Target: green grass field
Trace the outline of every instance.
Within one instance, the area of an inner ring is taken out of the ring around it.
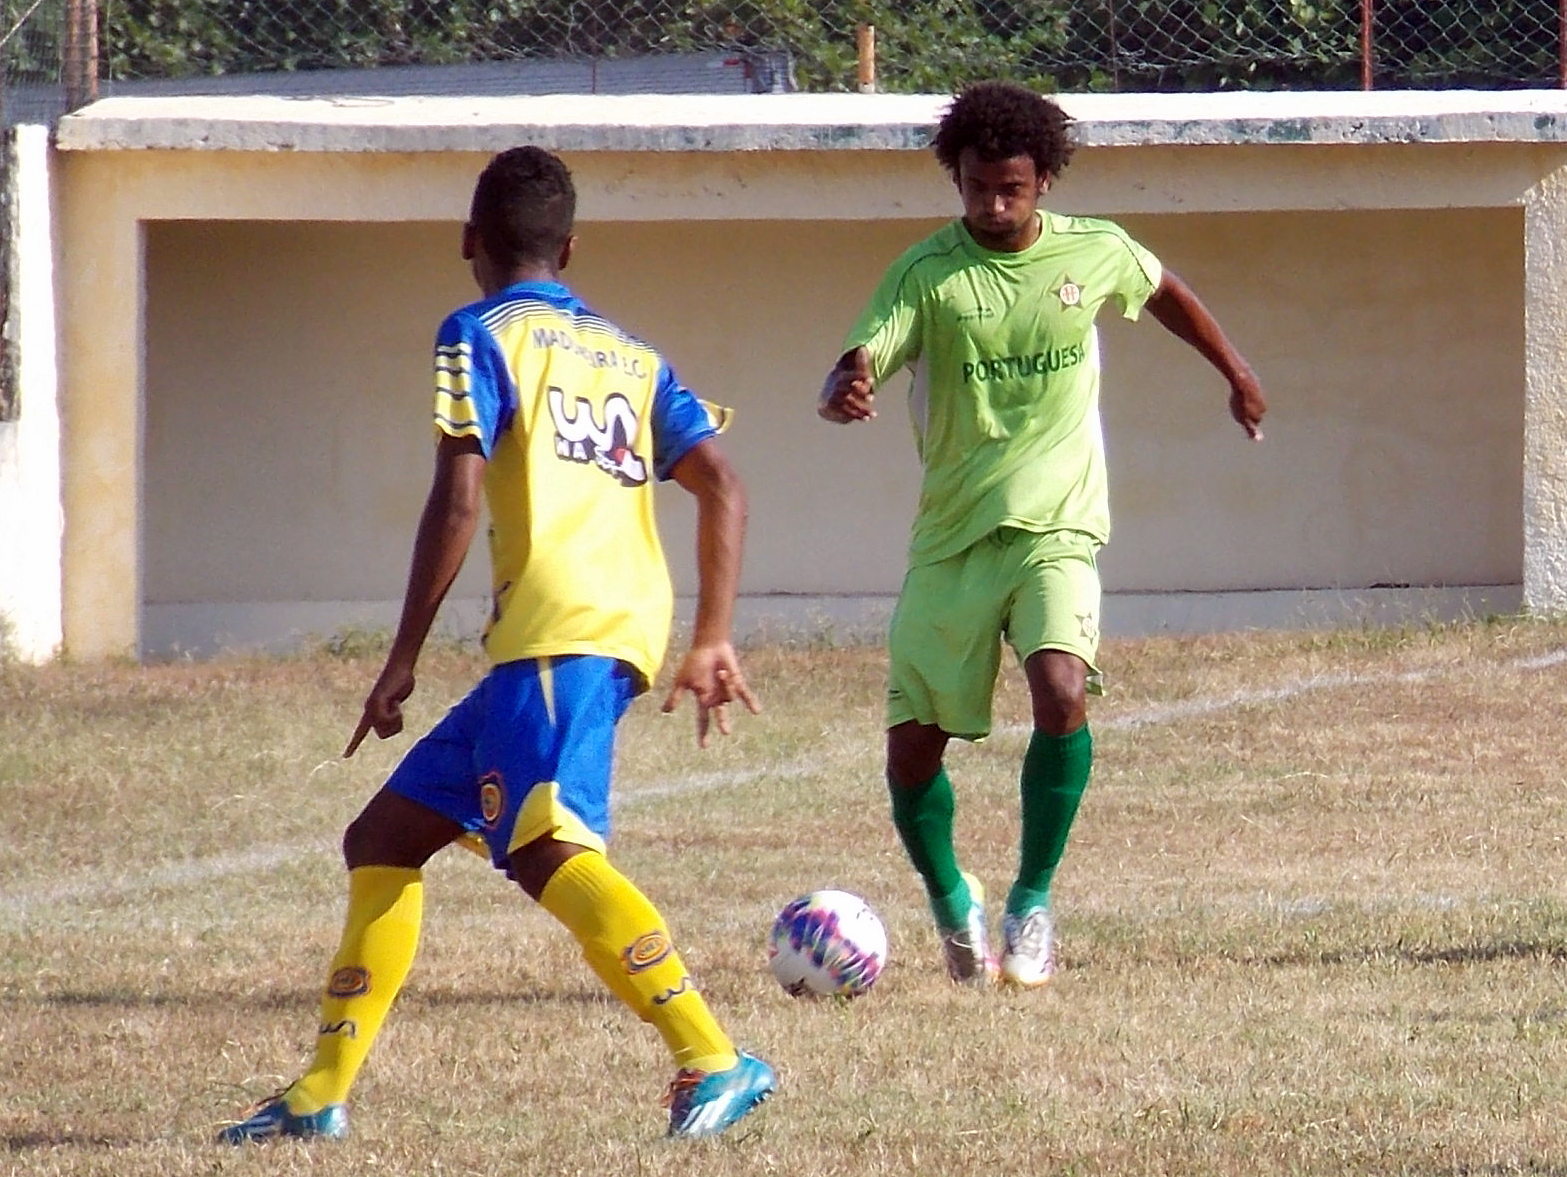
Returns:
[[[778,1067],[781,1092],[727,1137],[666,1142],[659,1098],[671,1073],[657,1036],[605,997],[565,933],[473,855],[451,850],[430,864],[422,954],[355,1093],[350,1141],[232,1149],[209,1143],[220,1123],[295,1075],[305,1058],[344,899],[337,836],[411,740],[408,735],[339,759],[379,660],[372,653],[154,666],[0,668],[0,1173],[153,1177],[211,1173],[820,1175],[1075,1174],[1430,1174],[1475,1177],[1567,1175],[1567,794],[1560,747],[1567,706],[1567,624],[1506,620],[1447,627],[1109,642],[1103,654],[1112,694],[1090,705],[1098,752],[1095,778],[1056,887],[1063,973],[1043,994],[965,991],[946,982],[920,890],[887,820],[880,762],[880,650],[775,646],[747,651],[747,667],[767,709],[703,754],[694,747],[690,712],[669,719],[641,700],[623,730],[614,857],[667,914],[685,956],[732,1034]],[[851,1004],[789,1000],[769,977],[763,945],[774,911],[795,894],[828,885],[863,893],[888,923],[892,960],[874,992]],[[1018,674],[1006,671],[993,739],[952,753],[964,863],[1002,895],[1016,855],[1016,779],[1028,710]],[[409,716],[417,735],[481,669],[469,652],[438,649],[427,660]]]

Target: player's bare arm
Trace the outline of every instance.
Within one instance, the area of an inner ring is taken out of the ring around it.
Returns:
[[[863,346],[844,353],[826,378],[819,398],[818,413],[824,420],[841,424],[873,419],[876,415],[874,404],[875,389],[868,350]]]
[[[1230,408],[1232,416],[1253,440],[1262,440],[1260,422],[1266,410],[1266,403],[1260,384],[1250,366],[1228,340],[1218,323],[1195,293],[1175,274],[1165,271],[1159,287],[1147,302],[1147,309],[1166,328],[1197,350],[1223,375],[1231,387]]]
[[[761,707],[746,682],[731,637],[748,502],[744,484],[714,440],[709,438],[687,452],[672,470],[674,480],[697,499],[697,555],[699,587],[691,647],[677,669],[661,711],[673,713],[682,695],[689,692],[696,704],[698,746],[707,748],[712,724],[724,735],[731,733],[727,705],[738,700],[754,715]]]
[[[437,445],[435,467],[431,488],[418,526],[400,621],[383,669],[364,702],[362,715],[343,755],[350,758],[371,729],[383,740],[397,734],[404,727],[401,706],[415,687],[414,671],[419,654],[440,606],[462,565],[479,520],[485,459],[477,438],[443,436]]]

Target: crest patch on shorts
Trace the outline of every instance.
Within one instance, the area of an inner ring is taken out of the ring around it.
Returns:
[[[495,829],[505,808],[505,794],[503,782],[499,773],[490,773],[481,779],[479,790],[480,815],[487,829]]]

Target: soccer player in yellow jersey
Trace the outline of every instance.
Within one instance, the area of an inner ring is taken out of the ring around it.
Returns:
[[[461,246],[483,298],[447,316],[435,339],[435,475],[417,531],[400,624],[344,756],[372,730],[383,740],[400,732],[421,646],[474,536],[482,497],[490,512],[494,605],[484,641],[493,666],[478,686],[413,747],[344,834],[350,891],[344,932],[327,977],[313,1062],[296,1082],[219,1135],[233,1144],[279,1136],[339,1137],[347,1133],[347,1093],[413,961],[421,919],[421,869],[434,853],[460,839],[484,845],[493,863],[567,927],[607,988],[661,1034],[678,1067],[667,1096],[670,1136],[710,1135],[738,1121],[774,1090],[768,1064],[733,1047],[689,977],[659,911],[605,856],[615,726],[634,697],[648,689],[665,654],[673,593],[653,517],[653,480],[672,478],[697,499],[699,587],[693,638],[662,705],[668,713],[687,692],[695,698],[698,742],[706,746],[711,725],[727,734],[730,703],[758,710],[729,638],[746,509],[744,487],[717,445],[714,414],[678,381],[657,352],[596,314],[559,281],[574,248],[575,190],[565,164],[542,148],[518,147],[494,157],[478,178]]]
[[[1055,215],[1037,206],[1072,156],[1068,119],[1055,103],[1013,83],[981,82],[962,90],[939,121],[932,147],[958,189],[964,215],[906,251],[887,271],[824,384],[817,411],[828,421],[845,424],[872,419],[876,389],[899,368],[914,371],[910,404],[923,477],[904,584],[890,625],[886,767],[894,824],[927,890],[951,977],[960,982],[1043,986],[1056,970],[1049,889],[1090,775],[1092,749],[1085,696],[1097,681],[1100,593],[1095,555],[1110,533],[1098,397],[1100,365],[1094,317],[1109,302],[1133,320],[1142,308],[1212,363],[1230,386],[1229,413],[1256,440],[1266,404],[1256,377],[1194,293],[1119,227],[1105,220]],[[948,741],[986,736],[1003,639],[1014,648],[1030,688],[1034,730],[1021,770],[1021,842],[1018,873],[1006,899],[1000,964],[990,949],[982,886],[959,867],[953,843],[954,793],[942,764]]]

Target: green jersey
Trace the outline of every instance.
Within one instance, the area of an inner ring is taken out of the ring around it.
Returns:
[[[1016,254],[990,251],[978,245],[958,219],[910,249],[891,266],[845,342],[845,350],[866,346],[876,384],[906,365],[914,374],[909,404],[924,475],[910,546],[910,564],[930,563],[954,555],[1001,526],[1040,532],[1072,528],[1105,543],[1110,527],[1103,441],[1098,406],[1100,367],[1095,316],[1114,297],[1126,318],[1135,319],[1162,279],[1159,260],[1110,221],[1040,212],[1041,232],[1035,244]]]

